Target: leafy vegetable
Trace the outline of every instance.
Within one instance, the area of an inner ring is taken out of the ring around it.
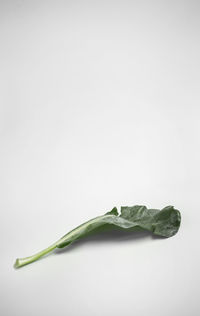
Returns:
[[[125,206],[121,208],[121,214],[119,215],[116,207],[102,216],[99,216],[88,221],[77,227],[65,235],[52,245],[51,246],[36,254],[25,258],[17,259],[14,266],[17,268],[21,267],[37,260],[41,257],[45,255],[50,252],[56,248],[61,248],[65,247],[69,245],[75,241],[89,234],[99,231],[99,228],[108,227],[111,229],[119,229],[131,231],[138,230],[138,228],[142,230],[146,230],[160,236],[166,237],[170,237],[176,234],[180,226],[181,218],[180,212],[172,206],[168,206],[160,210],[156,209],[147,209],[146,206],[136,205],[132,207]]]

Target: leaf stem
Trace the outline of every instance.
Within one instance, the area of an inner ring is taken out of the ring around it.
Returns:
[[[37,260],[43,256],[47,254],[56,248],[57,242],[53,244],[47,248],[46,248],[43,250],[31,256],[23,258],[20,258],[16,259],[16,261],[14,265],[15,268],[19,268],[23,266],[33,262]]]
[[[81,232],[86,232],[91,225],[92,224],[98,226],[101,222],[100,220],[107,217],[110,217],[110,215],[105,215],[103,216],[99,216],[88,221],[82,224],[66,234],[56,242],[47,248],[31,256],[23,258],[17,258],[14,265],[15,268],[19,268],[26,265],[31,263],[37,260],[43,256],[47,254],[56,248],[61,248],[65,247],[71,243],[71,242],[76,240],[79,236]]]

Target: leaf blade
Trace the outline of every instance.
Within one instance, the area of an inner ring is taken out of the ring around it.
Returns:
[[[63,236],[60,241],[57,245],[58,248],[62,248],[75,241],[82,238],[88,234],[94,233],[102,226],[106,224],[111,225],[124,230],[138,228],[149,231],[157,235],[165,237],[170,237],[176,234],[180,226],[181,217],[179,211],[172,206],[168,206],[160,210],[156,209],[147,209],[147,207],[142,205],[136,205],[132,207],[124,206],[121,207],[121,214],[119,215],[116,207],[109,212],[102,216],[97,217],[79,226],[74,230]]]

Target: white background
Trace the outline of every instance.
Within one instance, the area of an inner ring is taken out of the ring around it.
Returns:
[[[200,315],[199,288],[200,275],[199,240],[200,211],[199,207],[200,157],[200,57],[200,1],[109,1],[36,1],[0,0],[0,222],[1,258],[0,269],[1,297],[0,314],[4,316],[20,315],[39,316],[69,315],[98,316],[148,316],[190,315],[196,316]],[[77,243],[60,253],[55,253],[35,263],[18,270],[13,270],[14,258],[28,256],[48,246],[68,231],[90,218],[103,214],[114,206],[142,204],[152,208],[160,208],[172,204],[182,212],[182,223],[179,233],[170,239],[155,239],[148,235],[115,235],[90,238]]]

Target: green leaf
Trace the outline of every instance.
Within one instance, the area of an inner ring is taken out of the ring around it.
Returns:
[[[146,230],[150,231],[155,234],[165,237],[170,237],[176,234],[180,226],[181,218],[180,212],[172,206],[167,206],[161,210],[155,209],[147,209],[146,206],[141,206],[137,205],[132,207],[121,207],[121,217],[128,220],[142,228]]]
[[[125,206],[121,207],[121,214],[119,215],[116,206],[110,211],[103,215],[92,219],[82,224],[66,234],[55,243],[49,247],[38,253],[32,256],[16,260],[15,266],[16,268],[20,267],[37,260],[44,255],[56,248],[61,248],[65,247],[79,239],[91,234],[98,232],[102,228],[106,226],[112,229],[118,229],[129,230],[134,231],[139,229],[146,230],[157,235],[165,237],[170,237],[176,234],[180,226],[181,218],[180,212],[172,206],[168,206],[160,210],[156,209],[149,209],[148,210],[146,206],[136,205],[131,207]]]

